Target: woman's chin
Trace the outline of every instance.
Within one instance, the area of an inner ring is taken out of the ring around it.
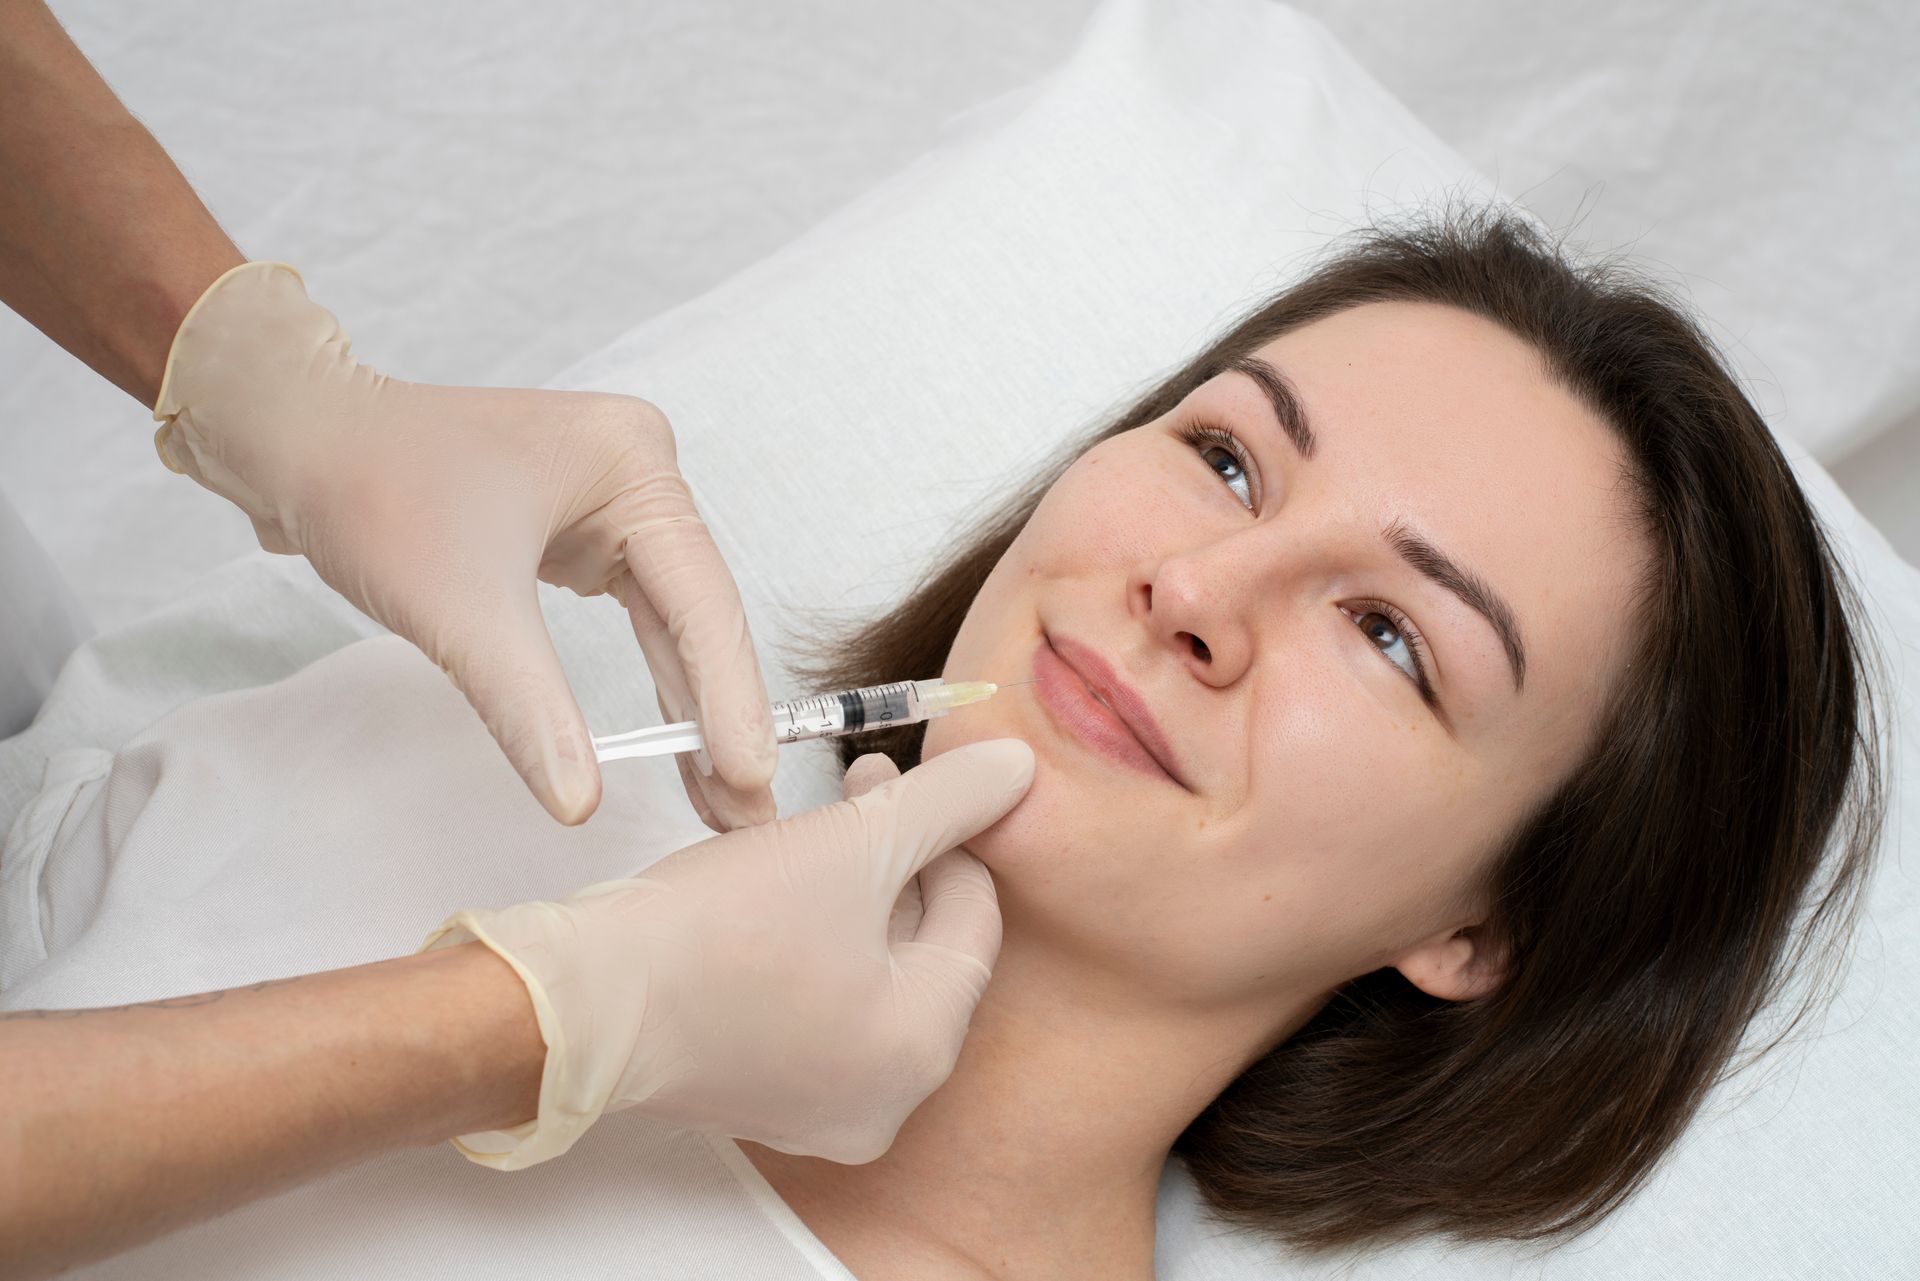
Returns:
[[[965,848],[999,877],[1022,874],[1036,862],[1046,856],[1046,832],[1069,820],[1058,813],[1056,802],[1062,797],[1060,774],[1044,758],[1036,754],[1034,777],[1025,794],[1001,817],[965,842]]]
[[[1058,833],[1084,828],[1088,817],[1072,814],[1075,793],[1072,774],[1049,756],[1054,745],[1040,740],[1023,726],[999,723],[984,715],[965,722],[957,714],[931,722],[922,746],[921,763],[970,743],[1009,737],[1025,740],[1035,753],[1035,773],[1026,793],[1000,818],[964,843],[966,848],[997,874],[1017,874],[1048,858],[1050,846],[1058,846]]]

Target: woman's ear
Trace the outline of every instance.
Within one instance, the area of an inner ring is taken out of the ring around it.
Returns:
[[[1450,930],[1409,951],[1392,963],[1410,983],[1432,996],[1455,1001],[1469,1000],[1496,990],[1507,977],[1508,951],[1503,941],[1485,923]]]

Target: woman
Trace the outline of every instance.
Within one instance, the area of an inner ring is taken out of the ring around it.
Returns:
[[[1849,926],[1881,815],[1870,712],[1845,580],[1768,432],[1699,334],[1671,305],[1612,269],[1574,270],[1523,224],[1489,210],[1358,236],[1036,479],[899,608],[837,646],[818,687],[941,674],[1024,680],[963,717],[841,741],[851,793],[973,739],[1021,737],[1037,760],[1026,798],[966,847],[991,869],[1004,920],[1003,947],[956,1068],[876,1162],[849,1166],[737,1145],[786,1205],[857,1277],[1151,1276],[1156,1183],[1175,1154],[1227,1219],[1308,1249],[1430,1232],[1515,1239],[1586,1228],[1629,1194],[1678,1134],[1813,937],[1794,917],[1810,901],[1814,925]],[[353,737],[351,700],[333,699],[340,731],[302,722],[301,748],[407,813],[408,877],[456,865],[461,836],[491,825],[486,782],[404,734]],[[367,829],[381,805],[302,801],[297,821],[231,776],[219,786],[319,853],[302,896],[332,920],[371,910],[347,863],[380,869],[394,839]],[[566,875],[633,854],[638,834],[616,796],[615,821],[565,832]],[[310,766],[275,756],[273,690],[251,694],[245,742],[265,774]],[[117,830],[154,825],[123,795]],[[376,713],[384,726],[408,702],[397,684]],[[202,920],[232,946],[247,925]],[[648,1219],[620,1222],[644,1255]],[[425,891],[392,875],[394,898]]]
[[[1402,230],[1373,230],[1246,318],[1000,511],[907,601],[814,669],[823,689],[940,673],[1033,671],[1040,682],[964,716],[841,742],[844,756],[883,749],[900,769],[974,739],[1018,735],[1036,748],[1036,780],[1022,804],[967,847],[992,870],[1005,921],[1003,950],[955,1071],[876,1163],[845,1167],[744,1145],[755,1165],[848,1265],[886,1258],[877,1276],[967,1257],[986,1270],[1013,1251],[1129,1266],[1150,1257],[1154,1181],[1169,1150],[1184,1158],[1215,1211],[1309,1248],[1444,1231],[1466,1239],[1524,1238],[1589,1227],[1635,1188],[1674,1141],[1811,938],[1792,929],[1831,835],[1836,861],[1812,920],[1850,925],[1883,806],[1851,589],[1766,427],[1692,322],[1618,267],[1576,268],[1513,216],[1474,210]],[[1088,708],[1089,684],[1119,715]]]

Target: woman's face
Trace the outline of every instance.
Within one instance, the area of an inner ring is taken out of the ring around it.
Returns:
[[[966,846],[993,871],[1007,928],[1142,990],[1191,1004],[1257,1001],[1282,990],[1322,992],[1389,964],[1435,995],[1461,1000],[1498,981],[1497,947],[1476,936],[1493,847],[1577,763],[1630,640],[1630,605],[1647,544],[1629,519],[1621,447],[1607,425],[1550,380],[1535,349],[1491,322],[1446,306],[1395,302],[1362,305],[1300,328],[1254,353],[1289,386],[1314,447],[1303,457],[1257,372],[1227,371],[1197,388],[1169,415],[1091,448],[1054,485],[971,604],[943,672],[947,679],[1038,680],[929,724],[926,758],[971,741],[1015,735],[1033,746],[1037,775],[1022,803]],[[1104,663],[1139,699],[1114,719],[1086,691],[1113,686],[1094,666]],[[1525,674],[1491,620],[1419,566],[1455,583],[1511,628]],[[1121,725],[1142,709],[1159,728],[1152,750]]]

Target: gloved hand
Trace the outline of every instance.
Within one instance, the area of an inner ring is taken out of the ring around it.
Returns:
[[[504,1169],[522,1168],[565,1152],[602,1112],[635,1105],[677,1127],[731,1135],[787,1152],[858,1164],[884,1154],[905,1118],[950,1075],[1001,944],[1001,922],[993,883],[984,865],[957,846],[998,820],[1024,796],[1034,774],[1032,750],[1015,738],[962,745],[859,795],[775,823],[732,832],[677,851],[636,877],[589,886],[561,900],[457,913],[421,949],[480,940],[509,962],[527,985],[547,1049],[537,1118],[513,1129],[462,1136],[456,1143],[472,1160]],[[904,918],[895,907],[918,872],[923,910]]]
[[[393,380],[357,362],[335,317],[308,299],[298,273],[283,263],[247,263],[221,276],[191,309],[174,338],[155,410],[160,458],[246,511],[265,550],[307,556],[324,580],[370,617],[420,647],[462,690],[541,803],[561,822],[582,822],[599,804],[600,778],[588,731],[559,664],[537,603],[535,576],[583,595],[610,593],[626,606],[668,721],[698,719],[708,749],[679,768],[695,809],[715,831],[770,821],[777,815],[769,785],[777,762],[769,705],[737,588],[677,468],[674,440],[666,417],[643,399],[606,394],[433,386]]]

